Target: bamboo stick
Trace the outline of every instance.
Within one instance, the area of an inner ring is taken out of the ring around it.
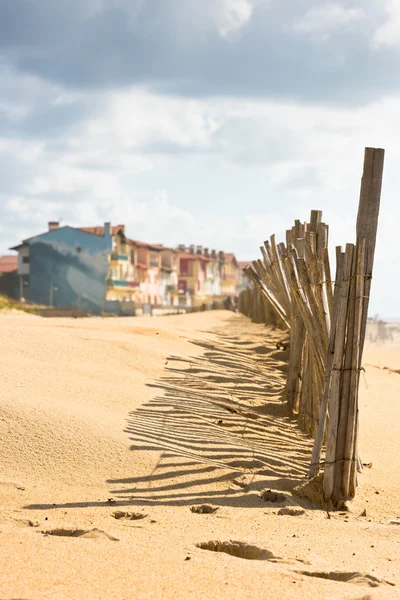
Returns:
[[[365,281],[363,271],[365,260],[365,252],[366,246],[365,239],[362,239],[357,246],[357,258],[355,278],[355,295],[354,320],[353,331],[348,331],[348,338],[351,334],[353,339],[352,348],[349,393],[347,427],[345,439],[343,471],[341,492],[345,498],[350,498],[350,479],[352,471],[351,467],[353,462],[356,460],[354,443],[356,431],[357,398],[358,392],[359,373],[360,337],[361,333],[364,287]]]
[[[323,494],[325,502],[329,502],[332,494],[334,483],[336,451],[337,431],[339,419],[340,403],[340,389],[346,329],[348,299],[349,281],[351,270],[354,248],[354,244],[347,244],[344,259],[343,278],[340,285],[341,290],[338,299],[335,342],[331,381],[330,405],[329,410],[329,422],[327,436],[325,467],[323,482]]]
[[[359,207],[358,211],[356,231],[357,235],[357,242],[361,239],[365,238],[366,242],[366,253],[365,272],[366,276],[365,289],[365,296],[363,304],[363,313],[361,329],[361,337],[360,344],[362,350],[364,345],[370,293],[378,222],[382,183],[385,151],[383,149],[365,148],[363,173],[361,183]],[[360,357],[360,362],[362,358],[362,351]]]
[[[328,399],[331,387],[331,380],[334,357],[334,353],[336,333],[337,313],[339,303],[340,285],[343,278],[344,260],[344,254],[341,247],[336,247],[336,262],[335,293],[333,302],[332,319],[332,327],[330,331],[330,337],[327,355],[325,371],[324,388],[319,418],[318,428],[313,448],[309,476],[311,478],[317,475],[319,471],[322,447],[324,438],[327,414]]]
[[[346,336],[343,349],[344,351],[343,366],[341,374],[340,405],[340,411],[337,429],[336,451],[335,458],[335,471],[334,484],[332,494],[332,501],[335,505],[342,497],[342,477],[345,458],[345,447],[347,426],[348,426],[350,394],[350,387],[352,363],[353,339],[355,307],[357,260],[357,249],[355,248],[349,280],[349,286],[347,310],[346,325]]]
[[[244,271],[253,282],[257,286],[261,289],[262,293],[266,296],[278,314],[281,319],[283,320],[287,327],[290,327],[289,323],[288,318],[284,310],[275,297],[268,289],[262,281],[260,277],[255,269],[250,267],[245,267]]]

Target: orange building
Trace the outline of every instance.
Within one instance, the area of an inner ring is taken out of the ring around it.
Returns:
[[[190,246],[188,252],[185,246],[181,245],[178,249],[179,265],[178,287],[179,301],[180,305],[196,307],[206,303],[207,297],[206,288],[207,266],[212,259],[201,253],[196,253],[194,245]]]
[[[232,253],[224,253],[224,259],[222,265],[221,292],[221,294],[224,298],[229,297],[236,297],[238,292],[237,287],[238,287],[241,275],[240,274],[241,270],[234,254]]]

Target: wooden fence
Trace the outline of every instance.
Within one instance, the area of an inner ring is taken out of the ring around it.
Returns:
[[[293,227],[286,231],[286,242],[277,243],[274,234],[261,248],[262,259],[254,261],[243,270],[253,283],[253,291],[243,291],[239,303],[240,311],[263,322],[280,322],[289,329],[290,343],[287,382],[287,402],[290,413],[297,416],[300,428],[314,438],[314,445],[310,466],[310,478],[316,477],[323,465],[322,490],[324,503],[335,506],[354,497],[357,483],[357,470],[361,468],[358,452],[358,391],[372,277],[385,150],[366,147],[356,230],[356,244],[348,243],[344,251],[341,247],[336,247],[336,265],[334,282],[332,278],[328,248],[328,225],[322,221],[322,212],[314,209],[307,224],[296,220]],[[325,446],[325,459],[321,462],[323,446]],[[273,310],[275,321],[270,318]]]
[[[247,316],[255,323],[262,323],[285,329],[286,329],[286,325],[279,316],[260,289],[258,285],[250,284],[247,288],[240,293],[238,300],[238,308],[239,312]]]

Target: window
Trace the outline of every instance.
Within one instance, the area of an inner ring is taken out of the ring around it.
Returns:
[[[178,285],[178,291],[182,293],[186,292],[187,288],[187,282],[184,280],[179,280]]]
[[[146,262],[147,254],[145,249],[139,249],[138,252],[137,258],[137,262],[141,263],[142,264],[146,264]]]
[[[28,256],[23,256],[22,259],[22,263],[25,264],[29,264],[30,262],[30,257]]]
[[[156,254],[150,254],[150,266],[157,267],[158,265],[158,258]]]
[[[180,274],[185,275],[190,275],[190,263],[189,259],[180,258]]]

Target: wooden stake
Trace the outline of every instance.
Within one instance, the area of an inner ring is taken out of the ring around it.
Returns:
[[[336,451],[337,431],[339,419],[340,403],[340,389],[343,364],[345,341],[347,315],[349,283],[354,249],[354,244],[347,244],[344,259],[343,279],[340,285],[340,290],[338,302],[336,325],[336,331],[334,352],[331,381],[331,387],[329,411],[329,422],[327,436],[325,467],[323,483],[323,494],[325,502],[329,502],[332,494],[334,482]]]
[[[332,319],[332,327],[330,331],[330,337],[325,370],[324,389],[321,405],[318,427],[313,449],[309,474],[310,478],[318,474],[320,464],[321,454],[325,431],[327,412],[328,399],[331,387],[331,380],[334,357],[334,353],[336,333],[337,314],[341,289],[340,285],[343,279],[344,259],[344,254],[341,247],[336,247],[336,262],[335,293],[333,302]]]

